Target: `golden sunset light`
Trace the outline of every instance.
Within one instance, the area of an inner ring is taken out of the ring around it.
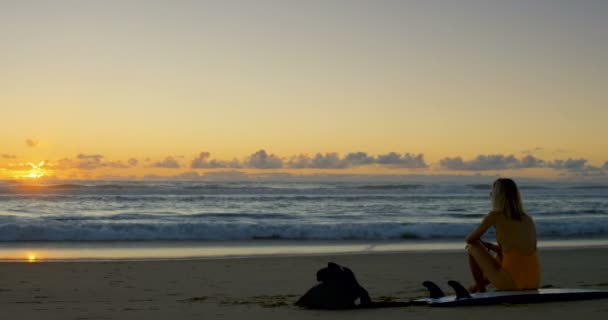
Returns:
[[[25,175],[26,178],[30,178],[35,179],[40,178],[46,175],[46,170],[42,167],[45,165],[45,161],[42,161],[37,164],[27,163],[32,167],[29,172],[29,173]]]
[[[7,168],[9,169],[5,178],[11,178],[20,180],[25,179],[33,180],[31,179],[39,179],[48,175],[51,171],[44,166],[47,164],[44,160],[36,163],[29,162],[24,164],[22,163],[13,164],[9,164]]]
[[[29,178],[36,179],[41,177],[45,175],[41,173],[35,173],[33,172],[28,174],[24,177]]]
[[[444,320],[446,316],[476,320],[511,320],[515,318],[606,319],[608,289],[608,0],[0,0],[0,318],[4,319],[205,319],[292,320],[325,319]],[[443,313],[437,306],[455,307]]]
[[[31,263],[33,263],[38,261],[38,257],[36,253],[27,253],[27,261]]]
[[[521,16],[517,4],[496,4],[504,18],[481,17],[478,5],[459,5],[407,1],[375,6],[359,3],[345,11],[335,3],[322,10],[314,9],[317,4],[238,2],[238,7],[222,3],[190,2],[181,6],[159,3],[141,8],[137,1],[127,1],[116,16],[113,7],[102,2],[59,3],[17,4],[2,8],[0,16],[5,47],[0,52],[0,86],[6,89],[0,97],[4,119],[25,119],[29,121],[6,121],[0,128],[0,179],[41,178],[94,180],[157,177],[174,178],[236,171],[248,176],[255,171],[301,174],[355,174],[492,175],[515,171],[519,177],[581,177],[603,179],[608,169],[608,107],[602,80],[608,65],[603,57],[608,47],[601,31],[605,24],[597,12],[572,9],[573,4],[562,4],[569,16],[586,22],[569,26],[560,23],[562,10],[546,12],[531,3],[530,20]],[[38,161],[43,158],[49,165],[11,173],[14,164]],[[453,7],[456,11],[446,16],[444,6]],[[148,17],[163,17],[150,24]],[[510,23],[524,19],[526,24]]]

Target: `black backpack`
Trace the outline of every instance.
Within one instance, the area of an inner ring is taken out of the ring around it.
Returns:
[[[409,303],[403,302],[372,302],[366,289],[359,284],[354,274],[349,268],[330,262],[327,267],[319,270],[316,275],[317,281],[322,282],[309,289],[296,303],[297,306],[312,309],[342,309],[365,308],[396,307],[409,305]],[[358,304],[355,303],[359,300]]]

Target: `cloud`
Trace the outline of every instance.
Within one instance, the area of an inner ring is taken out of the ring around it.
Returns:
[[[240,162],[236,159],[229,161],[220,161],[214,159],[210,160],[210,152],[201,152],[198,157],[192,160],[190,167],[194,169],[211,168],[213,169],[218,168],[241,168],[242,166]]]
[[[63,158],[49,163],[49,167],[52,167],[53,170],[64,170],[73,169],[78,167],[78,162],[68,158]]]
[[[375,158],[371,156],[364,152],[356,152],[352,153],[349,153],[345,156],[343,160],[349,167],[354,166],[360,166],[373,164],[375,162]]]
[[[318,152],[312,159],[310,156],[303,154],[291,157],[287,164],[287,167],[297,169],[305,169],[309,168],[322,169],[341,169],[349,167],[349,162],[344,159],[341,159],[338,153],[329,153],[323,154]],[[367,155],[359,155],[354,153],[350,155],[349,161],[357,162],[358,161],[365,161],[364,159]]]
[[[602,168],[589,165],[588,160],[583,158],[562,160],[560,159],[549,161],[543,160],[530,155],[525,156],[519,159],[512,155],[493,154],[495,155],[479,155],[472,160],[466,161],[459,157],[450,158],[448,157],[440,160],[440,166],[449,170],[479,171],[490,170],[522,169],[533,168],[549,168],[562,171],[567,171],[571,173],[588,174],[601,173]],[[606,169],[606,163],[603,168]]]
[[[27,138],[29,139],[26,139],[26,145],[29,147],[37,147],[39,145],[39,141],[37,140],[31,139]]]
[[[518,169],[542,167],[544,165],[544,161],[530,155],[524,157],[521,160],[512,155],[492,154],[494,155],[479,155],[475,158],[466,162],[460,157],[451,158],[447,157],[440,160],[440,166],[450,170],[465,170],[474,171],[495,170]]]
[[[364,152],[353,152],[348,154],[342,159],[338,153],[328,153],[324,154],[318,153],[312,158],[307,155],[299,155],[291,157],[287,164],[288,168],[304,168],[327,169],[341,169],[375,164],[403,168],[427,168],[423,154],[415,155],[408,153],[403,155],[393,152],[384,155],[380,155],[376,158]]]
[[[559,170],[565,171],[571,175],[579,176],[584,177],[590,177],[605,176],[606,173],[602,167],[593,166],[587,164],[587,159],[568,159],[566,160],[557,160],[551,163],[551,165],[554,169]]]
[[[342,169],[346,168],[359,166],[370,165],[375,163],[376,159],[364,152],[356,152],[348,153],[344,158],[340,158],[339,154],[334,152],[324,154],[318,153],[311,159],[308,168],[329,169]],[[299,160],[304,160],[301,156]]]
[[[339,169],[346,168],[347,164],[341,160],[338,153],[327,153],[324,155],[318,152],[311,161],[310,168],[327,169]]]
[[[297,169],[310,168],[311,160],[311,159],[308,155],[302,154],[300,155],[292,156],[286,165],[287,167]]]
[[[105,167],[110,168],[121,169],[125,169],[130,167],[130,165],[122,162],[123,161],[112,161],[104,162],[101,160],[105,157],[100,154],[78,154],[77,156],[78,162],[76,167],[85,170],[92,170]]]
[[[78,154],[77,157],[79,159],[89,159],[97,161],[101,161],[100,160],[105,157],[104,156],[99,154]]]
[[[163,168],[169,168],[174,169],[182,167],[180,165],[174,157],[168,156],[162,161],[156,162],[152,164],[152,167]]]
[[[246,167],[254,168],[259,169],[277,169],[283,167],[283,160],[277,156],[273,154],[268,155],[266,151],[262,149],[252,154],[246,159],[244,163]]]
[[[50,164],[55,170],[67,170],[72,169],[93,170],[101,168],[105,168],[126,169],[132,167],[131,162],[127,163],[120,161],[102,161],[104,156],[100,154],[78,154],[75,159],[66,158],[55,161]]]
[[[420,169],[428,167],[424,159],[424,154],[413,155],[415,154],[406,153],[402,156],[395,152],[391,152],[386,154],[378,156],[376,163],[389,166],[396,167],[405,168]]]
[[[535,168],[544,167],[546,163],[544,160],[542,160],[530,155],[528,155],[520,159],[520,168]]]
[[[12,170],[22,171],[25,170],[29,170],[33,168],[33,164],[29,163],[9,163],[7,168],[5,169]]]
[[[391,168],[424,169],[430,167],[426,162],[423,154],[389,152],[384,154],[372,155],[362,151],[346,153],[343,157],[338,152],[318,153],[311,155],[305,154],[295,155],[289,158],[269,153],[261,148],[241,161],[237,159],[229,161],[213,159],[211,153],[204,151],[189,162],[190,169],[319,169],[338,170],[368,166]],[[528,150],[527,154],[516,157],[512,154],[482,154],[470,159],[464,159],[460,156],[442,158],[439,162],[440,167],[447,170],[462,171],[468,171],[515,170],[533,168],[553,169],[561,172],[565,176],[571,175],[590,176],[598,175],[607,176],[608,172],[608,160],[602,165],[594,166],[590,164],[588,159],[576,158],[545,160],[536,157],[530,153],[544,149],[539,147],[534,149]],[[93,170],[102,168],[115,169],[128,169],[139,165],[140,161],[134,158],[118,161],[109,161],[104,155],[97,153],[79,153],[73,158],[69,158],[48,162],[47,167],[58,170],[80,169],[89,172]],[[146,159],[145,168],[166,168],[175,169],[189,166],[176,156],[168,156],[163,160],[155,162]],[[8,170],[24,170],[29,169],[27,164],[11,164],[6,164]],[[6,154],[0,154],[0,159],[15,159],[16,155]],[[200,179],[211,178],[199,170],[198,174]],[[189,177],[173,176],[177,179],[196,179],[193,174]],[[242,175],[236,173],[230,179],[245,179]],[[272,171],[265,170],[265,174]],[[219,176],[212,179],[220,179]]]
[[[85,170],[93,170],[103,166],[102,162],[101,161],[104,157],[103,155],[97,154],[78,154],[76,159],[79,159],[77,166],[79,168]]]
[[[574,171],[581,170],[586,168],[586,164],[589,160],[581,158],[579,159],[570,159],[570,158],[566,160],[555,160],[549,163],[547,167],[553,168],[559,170],[565,169],[566,170]]]

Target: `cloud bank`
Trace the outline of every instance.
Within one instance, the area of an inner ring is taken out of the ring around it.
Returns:
[[[80,169],[89,171],[104,168],[127,169],[132,167],[131,161],[124,163],[121,161],[104,161],[104,156],[100,154],[85,154],[81,153],[76,155],[75,159],[66,158],[55,161],[46,161],[49,163],[49,167],[53,168],[55,170],[61,170]]]
[[[530,153],[543,149],[535,148],[519,156],[511,154],[481,154],[467,160],[459,156],[442,158],[431,167],[426,161],[423,154],[388,152],[383,154],[373,155],[360,151],[347,153],[343,155],[335,152],[293,155],[287,158],[261,149],[241,159],[221,160],[212,157],[211,153],[205,150],[189,161],[182,156],[169,156],[157,161],[145,158],[140,170],[148,170],[152,168],[175,169],[186,168],[193,169],[178,179],[194,179],[198,170],[231,170],[237,178],[242,178],[241,173],[236,173],[235,169],[253,169],[265,171],[256,174],[268,174],[285,169],[293,170],[304,169],[329,170],[341,170],[362,167],[392,169],[406,169],[429,174],[456,172],[481,172],[508,170],[521,170],[537,168],[554,170],[562,176],[599,176],[608,177],[608,160],[597,166],[592,166],[587,158],[575,158],[544,160]],[[129,169],[140,165],[140,161],[134,157],[124,161],[111,161],[99,153],[79,153],[73,158],[66,158],[54,161],[46,161],[46,168],[54,170],[83,170],[87,172],[102,168],[119,169]],[[32,166],[28,163],[8,163],[3,168],[9,170],[29,170]],[[1,159],[14,159],[18,157],[11,154],[0,154]],[[204,173],[213,174],[209,171]]]
[[[244,162],[244,166],[249,168],[262,169],[278,169],[283,167],[283,160],[277,156],[273,154],[268,154],[266,151],[262,149],[250,155]]]
[[[425,162],[423,154],[414,155],[409,153],[402,155],[392,152],[387,154],[378,156],[377,162],[378,164],[387,165],[393,167],[421,169],[429,167]]]
[[[210,152],[201,152],[198,157],[192,160],[190,164],[190,168],[195,169],[239,168],[262,169],[342,169],[373,165],[385,166],[399,168],[421,169],[428,167],[424,159],[424,154],[409,154],[411,153],[400,154],[393,152],[375,157],[363,152],[355,152],[349,153],[342,157],[337,153],[333,152],[327,153],[318,153],[313,156],[302,154],[292,156],[286,159],[274,154],[269,153],[265,150],[261,149],[248,156],[242,161],[235,159],[231,161],[224,161],[212,159]]]
[[[602,168],[589,165],[587,159],[581,158],[575,159],[569,158],[564,160],[559,159],[548,161],[537,158],[531,155],[527,155],[519,159],[513,155],[493,154],[491,155],[479,155],[473,159],[464,161],[461,157],[456,157],[452,158],[448,157],[444,158],[439,161],[440,167],[448,170],[471,171],[505,170],[514,169],[543,168],[548,168],[560,171],[567,171],[571,173],[583,173],[596,172],[603,175],[603,170],[608,170],[608,162],[606,162]]]
[[[227,161],[221,161],[214,159],[210,159],[211,155],[209,152],[201,152],[198,157],[192,160],[190,167],[193,169],[206,169],[229,168],[241,168],[242,166],[240,162],[236,159],[229,162]]]
[[[377,165],[393,167],[416,169],[424,168],[428,167],[422,154],[415,155],[408,153],[401,155],[395,152],[391,152],[377,157],[371,156],[364,152],[352,152],[341,158],[338,153],[328,153],[324,154],[318,153],[313,157],[306,155],[293,156],[287,163],[287,167],[298,169],[306,168],[319,169],[342,169],[370,165]]]
[[[479,155],[474,159],[466,161],[459,157],[452,158],[448,157],[441,159],[439,163],[441,167],[450,170],[477,171],[492,170],[518,169],[539,167],[541,165],[542,161],[530,155],[526,156],[521,160],[512,155],[494,154],[496,155]]]

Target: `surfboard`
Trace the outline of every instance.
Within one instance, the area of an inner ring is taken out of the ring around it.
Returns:
[[[551,288],[532,290],[510,291],[501,291],[477,293],[469,293],[457,281],[451,281],[448,283],[455,291],[457,295],[438,296],[438,292],[434,287],[440,288],[430,281],[425,281],[424,286],[429,288],[430,297],[415,300],[411,302],[416,305],[425,305],[441,307],[458,306],[490,305],[501,304],[525,304],[549,302],[571,301],[601,299],[608,298],[608,290],[569,288]]]

